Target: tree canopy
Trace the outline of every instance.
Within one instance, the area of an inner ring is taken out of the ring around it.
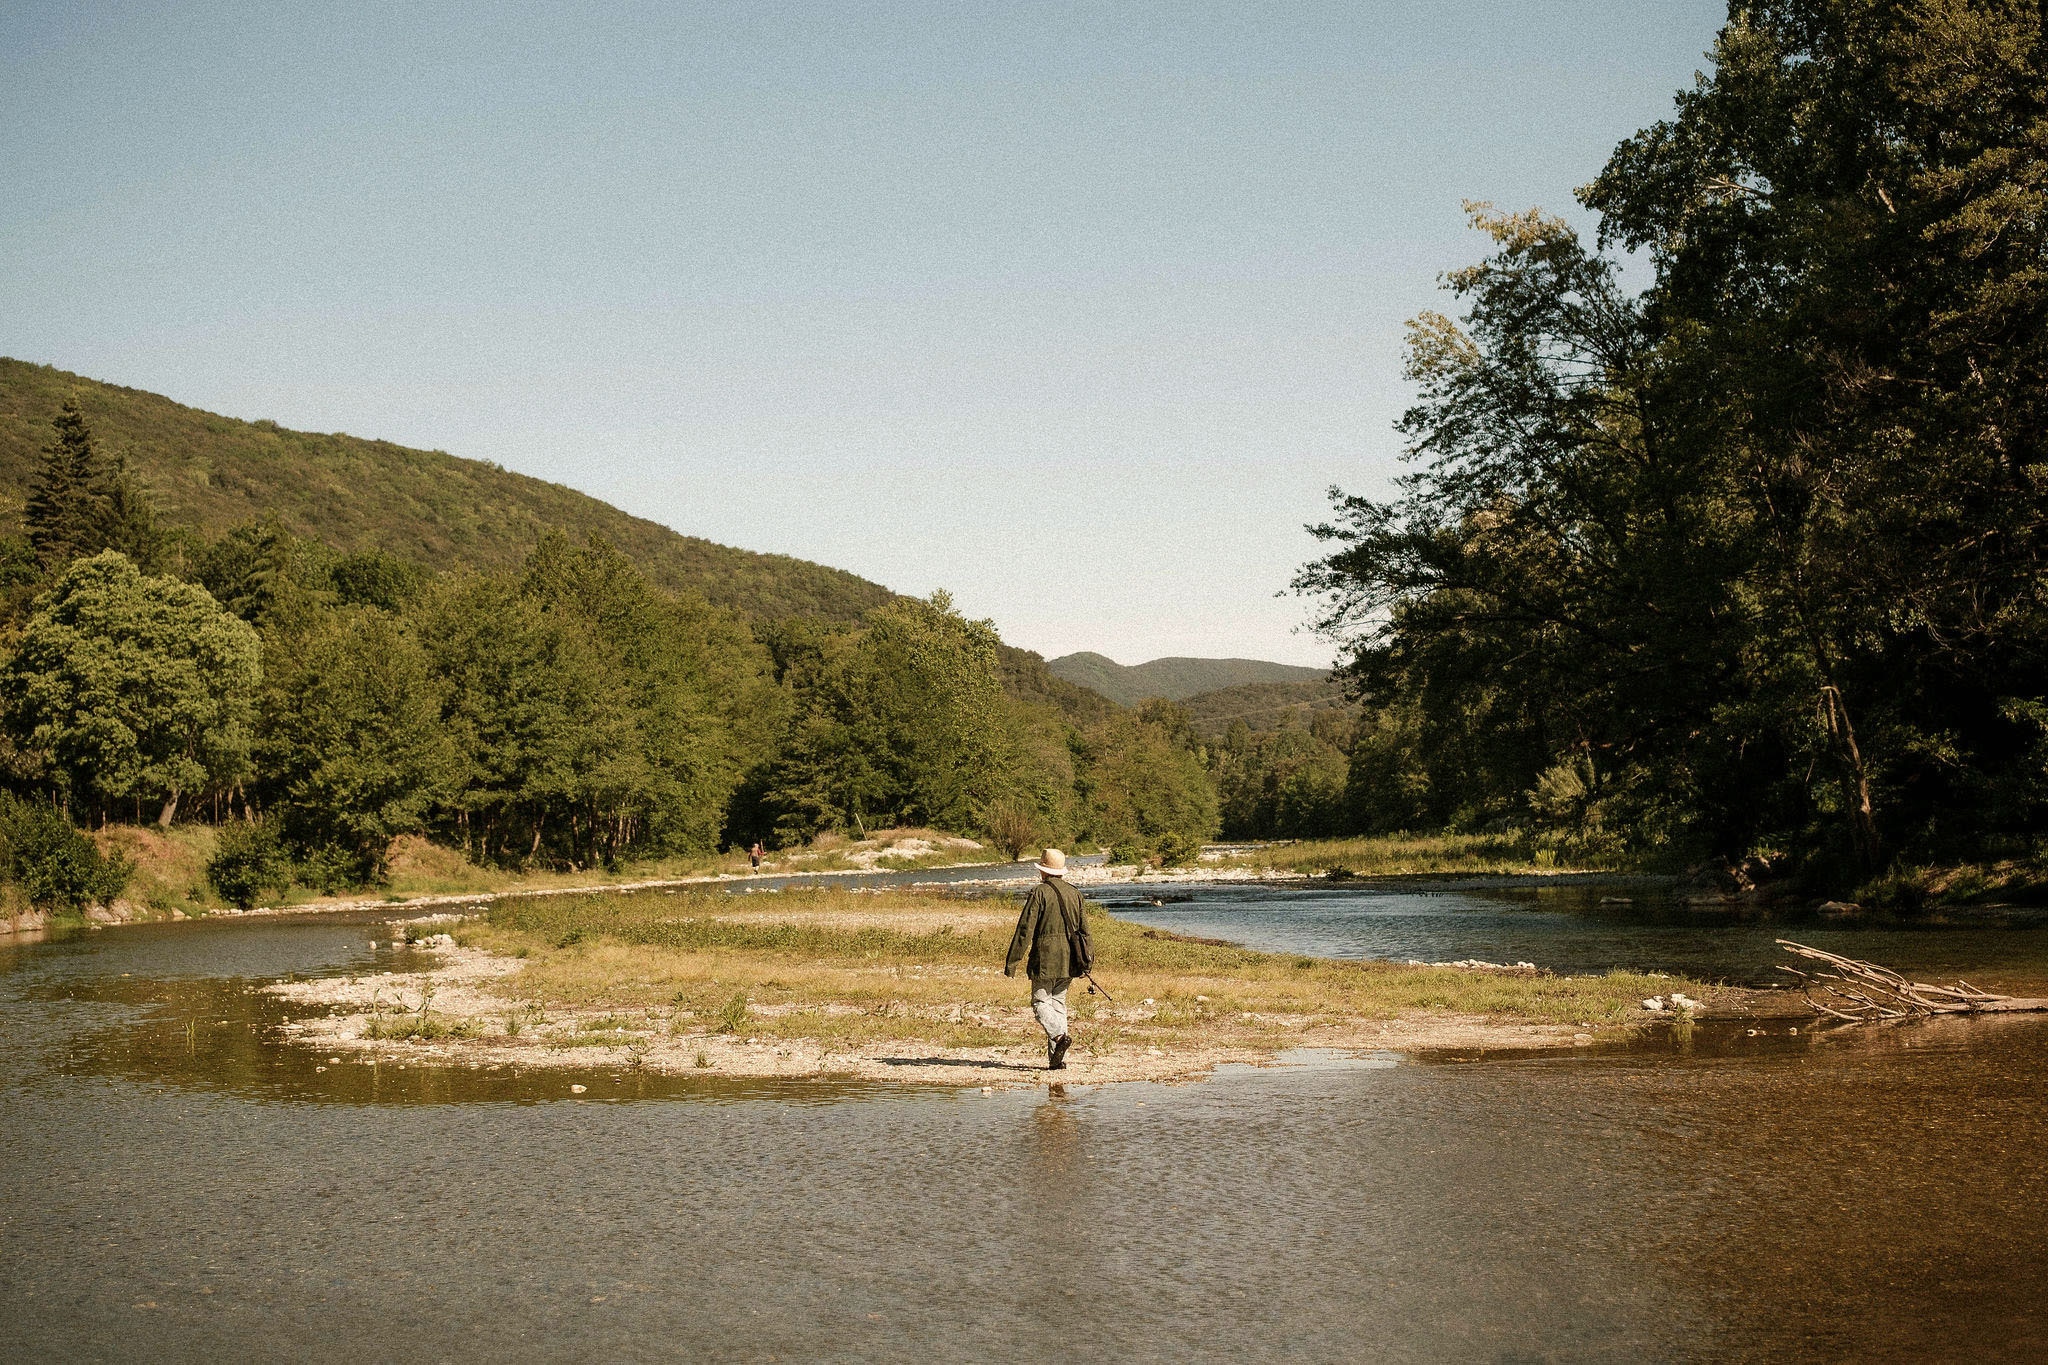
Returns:
[[[248,772],[255,696],[261,674],[259,641],[253,628],[220,609],[203,587],[144,575],[123,554],[106,551],[72,563],[37,603],[5,672],[8,723],[23,745],[46,762],[48,778],[62,796],[103,814],[127,801],[159,803],[161,822],[170,823],[184,794],[238,780]]]
[[[2026,846],[2047,811],[2048,471],[2042,453],[2048,86],[2039,7],[1966,0],[1734,3],[1708,75],[1679,97],[1675,116],[1624,142],[1581,198],[1602,217],[1595,247],[1552,216],[1473,210],[1495,253],[1448,280],[1466,312],[1417,320],[1408,352],[1420,399],[1402,422],[1417,466],[1394,499],[1340,498],[1337,519],[1319,530],[1336,548],[1299,580],[1326,603],[1322,624],[1351,643],[1355,681],[1372,704],[1409,714],[1399,754],[1375,758],[1438,819],[1543,818],[1544,810],[1604,811],[1642,846],[1794,860],[1821,875],[1863,875],[1894,857],[1955,857]],[[1607,245],[1643,251],[1655,276],[1641,293],[1624,288]],[[1544,800],[1575,781],[1585,800]]]

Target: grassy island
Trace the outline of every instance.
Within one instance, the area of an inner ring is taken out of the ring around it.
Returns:
[[[859,1074],[978,1084],[1038,1067],[1043,1042],[1024,1004],[1025,984],[1000,974],[1017,903],[1014,896],[978,898],[914,889],[867,892],[839,888],[738,895],[691,890],[501,899],[476,919],[411,927],[419,940],[390,974],[278,985],[279,993],[340,1008],[300,1025],[322,1046],[346,1045],[486,1064],[621,1064],[736,1074]],[[1073,990],[1076,1049],[1067,1079],[1078,1082],[1191,1074],[1225,1060],[1255,1060],[1287,1047],[1559,1046],[1639,1016],[1642,998],[1700,986],[1627,972],[1577,978],[1523,970],[1342,961],[1260,952],[1130,924],[1091,910],[1101,980],[1116,1000]]]

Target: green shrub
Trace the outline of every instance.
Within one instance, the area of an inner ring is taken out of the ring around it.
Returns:
[[[28,903],[38,909],[76,912],[88,905],[110,903],[126,886],[133,870],[130,861],[121,855],[107,856],[52,806],[0,793],[0,875],[17,886]]]
[[[1028,851],[1043,845],[1047,837],[1047,829],[1039,814],[1027,803],[1012,796],[999,801],[986,812],[981,823],[989,839],[1011,859],[1016,860]]]
[[[214,853],[206,868],[207,878],[217,892],[233,905],[246,910],[257,904],[267,891],[281,891],[291,883],[291,866],[272,825],[266,822],[230,822],[220,829]]]
[[[1111,865],[1144,864],[1147,860],[1147,851],[1132,839],[1122,838],[1110,842],[1106,848],[1106,862]]]
[[[368,867],[359,851],[338,845],[324,845],[302,849],[293,866],[293,879],[326,895],[334,895],[364,888],[376,880],[373,867]]]

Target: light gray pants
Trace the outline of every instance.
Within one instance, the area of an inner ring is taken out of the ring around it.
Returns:
[[[1068,1034],[1067,992],[1070,978],[1054,979],[1033,979],[1031,997],[1033,1013],[1046,1033],[1049,1040],[1055,1040]]]

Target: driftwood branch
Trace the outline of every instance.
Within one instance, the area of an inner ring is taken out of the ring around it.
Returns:
[[[1819,1013],[1852,1022],[1982,1013],[2048,1012],[2048,999],[2015,997],[1983,991],[1960,979],[1946,986],[1915,982],[1885,967],[1781,939],[1777,944],[1793,955],[1821,965],[1819,970],[1808,970],[1793,965],[1778,968],[1800,978],[1805,999]]]

